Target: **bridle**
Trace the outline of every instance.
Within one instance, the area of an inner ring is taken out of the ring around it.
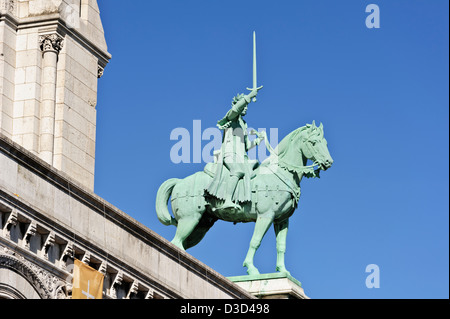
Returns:
[[[290,165],[295,171],[299,173],[300,172],[306,173],[308,172],[312,173],[317,170],[321,170],[320,165],[320,164],[315,161],[312,165],[304,166],[300,166],[289,163],[289,167]],[[261,135],[265,135],[265,145],[270,154],[277,157],[278,155],[276,151],[275,151],[267,140],[267,136],[264,130]],[[313,152],[308,143],[306,143],[309,150],[312,155],[316,152]],[[259,134],[256,135],[259,137]],[[317,167],[317,169],[314,168]]]

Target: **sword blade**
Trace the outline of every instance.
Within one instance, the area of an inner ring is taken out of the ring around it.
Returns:
[[[253,35],[253,89],[257,89],[257,68],[256,51],[256,33],[254,30]]]

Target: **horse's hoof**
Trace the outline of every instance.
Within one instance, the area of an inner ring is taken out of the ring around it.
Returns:
[[[289,271],[285,268],[284,267],[282,268],[278,268],[277,266],[276,271],[277,271],[282,274],[289,276],[291,275]]]
[[[254,266],[252,265],[248,266],[249,265],[245,264],[245,262],[243,266],[247,268],[247,271],[248,275],[259,275],[260,273],[258,269]]]
[[[260,273],[258,269],[256,268],[252,269],[248,269],[247,271],[248,275],[252,275],[251,276],[255,275],[259,275]]]

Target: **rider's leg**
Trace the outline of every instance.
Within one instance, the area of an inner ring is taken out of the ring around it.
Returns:
[[[235,191],[240,178],[237,176],[230,176],[229,183],[228,181],[227,187],[227,191],[225,201],[223,207],[223,208],[234,207],[232,208],[237,208],[237,205],[232,201],[233,195]]]
[[[232,199],[237,187],[239,180],[244,176],[244,172],[242,168],[242,164],[234,162],[232,158],[226,157],[223,162],[230,172],[230,178],[227,185],[227,191],[225,200],[224,204],[221,208],[240,208],[239,204],[233,202]]]

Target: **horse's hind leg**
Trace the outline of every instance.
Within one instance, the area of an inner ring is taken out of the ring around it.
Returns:
[[[192,247],[198,244],[203,238],[207,232],[213,225],[217,220],[217,218],[205,213],[202,217],[197,225],[189,236],[184,240],[183,245],[185,249],[191,248]]]
[[[206,203],[203,194],[205,187],[211,178],[203,173],[199,172],[184,179],[182,183],[178,183],[171,192],[176,195],[172,197],[172,211],[177,221],[177,228],[176,233],[172,241],[173,244],[184,250],[188,248],[185,244],[185,240],[189,237],[196,227],[201,219],[206,209],[205,205]]]
[[[177,228],[176,233],[172,241],[171,242],[178,247],[184,250],[187,248],[183,244],[186,239],[190,235],[197,225],[198,224],[202,214],[196,213],[193,214],[182,218],[178,220]]]
[[[259,274],[258,269],[253,265],[254,256],[261,243],[262,239],[273,221],[274,217],[274,213],[266,213],[257,217],[253,235],[251,240],[249,249],[246,257],[243,264],[244,267],[247,267],[247,273],[250,275],[255,275]]]

